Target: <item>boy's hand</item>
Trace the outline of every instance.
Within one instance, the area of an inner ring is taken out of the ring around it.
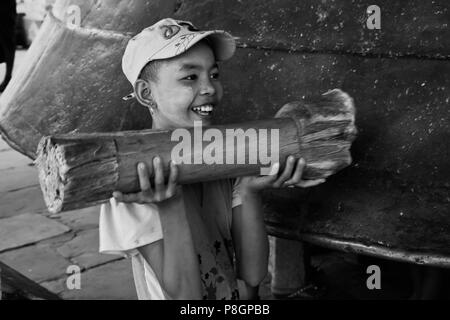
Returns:
[[[113,196],[117,201],[129,203],[137,203],[141,204],[150,203],[158,203],[164,201],[180,194],[182,189],[177,185],[178,171],[177,165],[172,162],[170,164],[170,173],[167,186],[164,182],[163,166],[160,159],[158,156],[153,159],[153,172],[155,172],[154,184],[155,186],[154,190],[152,190],[147,167],[144,163],[139,163],[137,167],[138,174],[141,191],[137,193],[124,194],[118,191],[113,192]]]
[[[325,179],[309,180],[302,180],[302,176],[305,166],[305,162],[303,158],[297,160],[292,155],[287,158],[283,174],[277,175],[280,167],[278,162],[272,166],[270,175],[266,176],[261,176],[247,177],[243,178],[243,185],[248,191],[257,192],[267,188],[299,187],[305,188],[315,186],[325,181]]]

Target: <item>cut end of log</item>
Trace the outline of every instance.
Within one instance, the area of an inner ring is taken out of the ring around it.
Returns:
[[[37,150],[38,156],[35,162],[38,168],[39,178],[41,188],[47,208],[52,213],[56,213],[61,211],[64,200],[64,177],[65,173],[64,171],[63,154],[56,144],[54,144],[51,137],[43,137],[40,142]]]
[[[333,89],[321,95],[332,105],[335,105],[336,111],[339,111],[340,113],[341,120],[346,120],[350,121],[344,133],[349,141],[353,141],[356,137],[357,133],[357,129],[355,125],[355,118],[356,112],[353,99],[350,95],[343,91],[339,89]]]
[[[276,115],[277,118],[284,118],[288,117],[293,119],[297,125],[300,148],[300,156],[304,158],[306,162],[306,166],[303,177],[306,179],[317,179],[326,178],[351,164],[352,160],[350,150],[351,144],[356,137],[357,131],[355,124],[355,110],[353,99],[346,93],[339,89],[333,89],[312,100],[291,102],[283,106]]]
[[[116,190],[119,177],[118,163],[115,155],[117,150],[114,140],[107,136],[102,136],[97,140],[85,134],[84,139],[70,135],[62,135],[42,138],[38,146],[37,152],[38,156],[35,162],[38,169],[40,184],[44,199],[49,212],[53,213],[91,206],[107,201],[111,196],[112,192]]]

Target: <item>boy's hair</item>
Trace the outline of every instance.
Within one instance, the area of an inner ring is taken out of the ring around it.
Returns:
[[[162,65],[163,60],[154,60],[150,62],[142,69],[142,70],[138,78],[144,80],[152,82],[157,82],[158,80],[158,73]]]

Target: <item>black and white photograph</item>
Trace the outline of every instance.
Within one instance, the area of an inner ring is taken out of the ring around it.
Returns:
[[[372,1],[354,0],[0,0],[0,301],[40,300],[184,300],[170,306],[171,312],[182,318],[274,316],[281,310],[274,307],[281,301],[300,307],[313,301],[450,300],[450,3],[445,0]],[[205,300],[221,300],[219,304],[201,304]]]

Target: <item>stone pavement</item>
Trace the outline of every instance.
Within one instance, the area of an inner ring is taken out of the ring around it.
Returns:
[[[98,220],[99,208],[95,207],[63,213],[56,215],[50,215],[45,208],[37,177],[37,171],[34,167],[32,160],[10,148],[4,141],[0,141],[0,260],[65,299],[136,299],[136,294],[132,277],[130,261],[119,256],[98,254]],[[68,277],[67,268],[72,265],[79,265],[81,272],[81,289],[68,290],[66,283]]]

